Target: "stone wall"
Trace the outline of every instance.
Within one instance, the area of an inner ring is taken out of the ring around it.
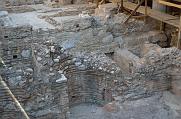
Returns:
[[[1,54],[2,58],[6,65],[2,70],[1,68],[1,74],[3,78],[6,82],[16,97],[21,103],[31,118],[35,118],[42,119],[49,118],[62,119],[66,118],[66,113],[68,110],[68,105],[69,105],[68,101],[67,88],[66,81],[59,84],[54,79],[52,75],[47,75],[50,77],[41,76],[46,72],[36,72],[39,65],[37,65],[37,59],[35,56],[34,50],[32,46],[33,45],[32,40],[32,28],[28,26],[22,26],[24,27],[6,28],[1,28]],[[12,114],[13,116],[12,118],[16,118],[20,119],[23,118],[11,100],[9,101],[1,102],[0,107],[5,110],[1,113],[3,119],[10,118]],[[5,93],[1,95],[3,95],[6,100],[10,97]],[[10,109],[13,113],[7,113]],[[57,75],[56,78],[59,77],[62,75]],[[52,81],[50,83],[49,81],[52,77]]]
[[[1,74],[3,78],[6,82],[14,94],[19,100],[21,102],[23,102],[30,98],[30,93],[27,88],[28,88],[32,80],[33,76],[32,52],[31,47],[31,41],[29,37],[31,36],[31,27],[27,26],[23,27],[13,28],[5,28],[1,27],[0,29],[0,33],[1,51],[1,56],[3,60],[6,65],[7,66],[2,69],[1,70]],[[4,101],[6,102],[0,104],[1,107],[5,107],[5,112],[4,110],[1,114],[4,119],[9,118],[19,118],[22,116],[18,109],[17,110],[15,106],[12,101],[12,100],[6,92],[3,92],[2,94],[4,98],[6,97],[10,99],[10,101]],[[7,113],[9,111],[13,111],[12,112],[8,118]]]
[[[75,104],[89,102],[89,103],[104,104],[112,100],[111,85],[113,80],[115,76],[114,74],[119,72],[119,69],[114,62],[103,54],[83,54],[79,55],[77,54],[73,56],[66,53],[66,50],[59,45],[60,42],[53,42],[47,39],[51,37],[50,35],[50,31],[46,34],[48,32],[40,31],[32,31],[32,28],[29,26],[23,26],[21,27],[1,28],[1,35],[0,33],[1,43],[1,56],[7,67],[1,70],[1,75],[20,102],[28,114],[32,118],[45,119],[47,118],[62,119],[66,118],[69,110],[69,106],[73,106]],[[21,114],[15,107],[12,100],[9,102],[1,102],[0,107],[6,110],[2,112],[3,119],[10,118],[12,115],[6,115],[8,111],[12,110],[13,117],[21,119]],[[72,89],[73,86],[77,87],[83,87],[82,93],[81,91]],[[76,67],[78,75],[71,72],[75,70]],[[72,97],[77,94],[76,102]],[[10,97],[4,93],[5,99]],[[56,35],[56,31],[51,31],[55,33]],[[85,73],[80,73],[83,71]],[[87,70],[91,69],[92,71]],[[103,62],[101,61],[106,60]]]
[[[43,2],[43,0],[6,0],[6,5],[9,6],[14,6],[25,5],[38,4],[42,4]]]
[[[41,29],[33,30],[31,26],[16,27],[8,28],[0,27],[0,57],[2,57],[7,67],[1,70],[1,75],[27,112],[32,119],[63,119],[68,118],[69,108],[80,103],[93,103],[103,105],[113,100],[121,102],[129,100],[135,100],[151,96],[156,92],[168,90],[172,88],[174,93],[176,94],[180,91],[175,82],[176,80],[180,80],[180,61],[180,55],[179,51],[173,48],[169,49],[163,49],[156,45],[145,44],[145,42],[151,41],[155,43],[163,38],[161,41],[165,42],[164,35],[157,39],[153,37],[160,34],[158,33],[151,33],[144,29],[145,27],[142,22],[133,22],[125,26],[121,24],[125,15],[121,17],[117,16],[113,17],[113,19],[106,18],[107,22],[97,20],[98,18],[84,14],[80,14],[80,16],[67,17],[68,20],[64,19],[62,20],[59,15],[51,18],[56,22],[51,23],[59,29],[47,30],[45,31]],[[4,109],[0,113],[4,119],[13,118],[21,119],[22,115],[16,108],[13,103],[6,94],[0,92],[3,96],[2,101],[0,99],[0,109]],[[115,52],[115,62],[103,53]],[[146,32],[139,36],[137,36],[138,32]],[[8,110],[12,112],[10,116]],[[116,49],[119,47],[124,49]]]
[[[0,11],[5,9],[5,4],[4,0],[1,0],[0,3]]]
[[[50,6],[57,7],[63,5],[77,4],[86,4],[90,1],[86,0],[49,0],[45,1],[46,4]]]
[[[175,95],[180,95],[179,90],[180,92],[180,86],[179,86],[175,84],[180,84],[180,63],[178,59],[180,59],[180,52],[178,49],[174,48],[166,48],[164,49],[159,46],[155,44],[145,43],[147,44],[143,44],[140,55],[141,54],[142,57],[138,57],[134,54],[126,49],[117,49],[114,55],[114,59],[118,64],[123,72],[125,73],[124,80],[121,84],[123,87],[119,89],[119,88],[115,90],[123,91],[123,94],[128,100],[134,98],[134,93],[137,97],[141,97],[148,96],[155,92],[159,92],[168,90],[172,91]],[[130,89],[133,93],[127,96],[127,91],[128,93]],[[127,80],[129,86],[126,88],[122,88],[126,85]],[[136,85],[139,87],[134,87],[134,85]]]
[[[106,81],[107,80],[103,80],[103,75],[102,77],[101,73],[96,72],[92,71],[85,71],[85,73],[81,73],[81,72],[76,75],[77,76],[73,76],[68,80],[69,92],[69,96],[70,106],[72,106],[83,103],[91,103],[95,104],[102,105],[113,100],[111,95],[113,94],[109,93],[110,97],[106,96],[106,92],[104,92],[108,90],[108,87],[106,87]],[[107,85],[111,85],[109,84],[107,84]]]

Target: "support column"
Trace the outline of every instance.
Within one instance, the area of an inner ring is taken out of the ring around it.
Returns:
[[[178,39],[177,48],[181,49],[181,15],[180,18],[180,24],[178,34]]]
[[[160,26],[160,31],[165,31],[165,23],[161,21]]]
[[[148,2],[149,1],[145,0],[145,16],[144,21],[146,24],[146,21],[148,13]]]
[[[159,3],[158,4],[158,0],[153,0],[152,7],[152,9],[157,10],[161,12],[166,12],[166,6]],[[163,31],[164,31],[164,29],[165,23],[161,22],[160,25],[160,30]]]

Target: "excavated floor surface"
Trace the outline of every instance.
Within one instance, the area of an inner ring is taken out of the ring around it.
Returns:
[[[179,113],[181,100],[180,101],[181,98],[175,97],[170,93],[165,91],[163,95],[157,95],[147,98],[137,100],[133,101],[127,101],[121,104],[115,105],[113,105],[114,110],[110,111],[107,110],[110,110],[105,108],[107,107],[101,107],[96,105],[90,104],[82,104],[75,106],[70,109],[70,119],[174,119],[172,118],[180,119]],[[175,114],[173,115],[172,111],[174,111]],[[170,106],[173,110],[171,110],[169,108]]]
[[[105,113],[102,107],[92,104],[81,104],[76,106],[75,106],[70,109],[70,119],[102,119],[100,118],[104,117],[104,113]]]

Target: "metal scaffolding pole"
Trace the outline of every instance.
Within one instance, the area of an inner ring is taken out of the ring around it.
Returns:
[[[9,95],[13,100],[14,101],[17,108],[19,108],[23,115],[24,115],[25,119],[31,119],[29,117],[19,102],[13,94],[7,85],[5,81],[4,82],[1,76],[0,77],[0,84],[2,85]]]

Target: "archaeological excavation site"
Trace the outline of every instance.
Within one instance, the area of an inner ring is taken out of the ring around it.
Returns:
[[[0,119],[181,119],[181,0],[0,0]]]

